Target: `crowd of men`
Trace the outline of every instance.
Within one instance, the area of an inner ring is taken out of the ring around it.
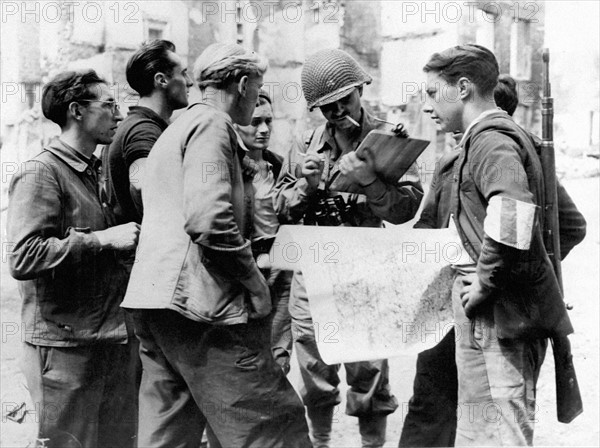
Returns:
[[[10,258],[11,273],[19,282],[26,330],[22,367],[32,399],[40,407],[38,436],[49,447],[201,447],[205,436],[210,447],[329,447],[334,409],[340,402],[338,365],[326,365],[318,352],[303,273],[281,271],[257,264],[257,256],[266,251],[280,224],[335,225],[380,228],[384,220],[397,225],[415,218],[424,194],[415,166],[393,184],[377,173],[372,153],[367,150],[361,158],[354,152],[370,130],[385,129],[405,138],[406,132],[370,114],[361,103],[363,88],[373,79],[347,52],[333,49],[316,52],[303,65],[301,84],[309,109],[319,108],[327,122],[298,136],[290,148],[269,148],[275,101],[261,88],[268,65],[266,59],[235,44],[211,44],[194,63],[193,80],[171,41],[159,40],[144,44],[128,61],[126,77],[140,98],[124,120],[106,82],[92,70],[60,73],[43,87],[42,113],[61,127],[61,134],[15,176],[9,190],[8,239],[16,244]],[[532,445],[536,382],[550,336],[572,333],[556,277],[542,241],[543,174],[538,153],[539,141],[510,119],[518,102],[514,80],[499,76],[497,58],[485,47],[464,44],[432,55],[424,69],[427,76],[425,112],[457,140],[456,148],[439,162],[417,228],[444,228],[453,219],[473,264],[456,266],[452,298],[456,324],[473,331],[457,340],[451,332],[435,348],[419,355],[413,393],[399,446]],[[399,405],[390,388],[387,359],[344,364],[348,385],[346,413],[357,417],[361,447],[383,447],[388,417]],[[561,251],[563,256],[585,237],[585,220],[559,184]],[[478,413],[471,419],[457,419],[456,408],[461,403],[493,403],[500,409],[495,420]],[[287,379],[293,346],[303,382],[299,398]],[[350,194],[330,188],[341,173],[353,186]],[[195,84],[203,100],[188,106],[188,92]],[[484,168],[493,164],[507,174],[490,179]],[[103,144],[102,162],[93,154]],[[185,108],[172,122],[173,112]]]

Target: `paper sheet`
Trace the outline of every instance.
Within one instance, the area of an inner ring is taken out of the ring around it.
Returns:
[[[401,355],[412,355],[432,347],[452,328],[452,312],[450,293],[453,274],[449,264],[460,264],[471,261],[462,246],[455,229],[414,229],[408,226],[395,226],[383,229],[372,228],[300,226],[281,226],[269,257],[274,268],[302,271],[308,295],[319,351],[324,361],[329,364],[384,358]]]

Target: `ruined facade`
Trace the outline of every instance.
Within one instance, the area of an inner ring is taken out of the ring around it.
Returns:
[[[544,6],[541,1],[522,4],[503,2],[414,2],[351,0],[301,0],[221,1],[195,0],[191,1],[100,2],[50,2],[30,8],[25,16],[21,10],[3,18],[2,78],[16,93],[4,92],[1,131],[5,145],[18,151],[18,161],[28,157],[58,129],[39,119],[40,85],[60,70],[92,67],[115,86],[115,92],[124,112],[137,101],[136,94],[128,87],[125,77],[125,63],[142,41],[154,38],[165,38],[174,41],[178,52],[191,68],[195,59],[210,44],[217,41],[235,41],[268,57],[271,66],[265,78],[265,86],[273,96],[276,119],[272,148],[283,155],[295,134],[324,121],[319,111],[309,113],[301,91],[300,76],[303,62],[309,54],[324,48],[342,48],[354,56],[374,78],[373,84],[364,88],[363,101],[372,112],[389,121],[405,123],[411,135],[433,141],[422,158],[429,170],[450,142],[422,112],[421,92],[424,76],[421,70],[430,54],[453,45],[472,42],[484,45],[494,50],[498,57],[502,72],[509,73],[519,80],[521,103],[515,116],[517,121],[533,131],[539,131],[539,94],[541,83],[541,50],[544,32]],[[28,126],[23,137],[23,120],[34,121],[37,125]]]

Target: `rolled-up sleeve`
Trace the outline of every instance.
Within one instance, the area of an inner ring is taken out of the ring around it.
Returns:
[[[96,236],[88,229],[67,228],[66,234],[61,234],[62,204],[61,189],[52,169],[41,162],[33,160],[25,163],[22,170],[13,178],[9,191],[9,205],[7,219],[7,237],[10,248],[8,258],[11,275],[18,280],[28,280],[47,274],[53,269],[66,263],[79,263],[86,253],[94,254],[100,249],[100,244]]]
[[[297,138],[292,144],[284,159],[281,171],[275,187],[275,209],[280,223],[293,224],[297,223],[303,218],[309,204],[310,195],[307,193],[308,185],[306,179],[301,177],[299,179],[296,175],[303,162],[298,153],[306,153],[306,148],[303,138]]]

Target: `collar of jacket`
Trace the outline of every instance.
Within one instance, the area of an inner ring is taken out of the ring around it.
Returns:
[[[334,136],[334,128],[328,121],[325,125],[325,129],[320,138],[320,140],[316,147],[316,151],[320,153],[336,147]],[[377,123],[373,116],[368,113],[364,108],[361,108],[362,116],[360,124],[361,126],[360,131],[361,129],[360,135],[355,140],[357,146],[366,136],[369,132],[377,127]]]
[[[86,171],[89,168],[96,169],[100,163],[99,159],[93,154],[90,159],[86,159],[79,151],[63,142],[60,138],[56,137],[45,147],[45,150],[49,151],[60,159],[66,164],[75,170],[81,173]]]
[[[263,152],[263,156],[264,160],[268,162],[272,166],[275,179],[277,180],[281,171],[282,166],[283,162],[283,158],[277,154],[272,151],[265,149]]]
[[[249,153],[250,151],[243,141],[243,140],[237,129],[236,130],[235,125],[233,128],[235,133],[239,149],[240,148],[245,153]]]
[[[498,107],[497,109],[492,109],[485,111],[472,121],[469,125],[465,131],[463,136],[461,140],[456,146],[463,147],[467,141],[474,133],[472,132],[476,125],[483,121],[488,119],[501,117],[505,118],[509,117],[507,113]]]

